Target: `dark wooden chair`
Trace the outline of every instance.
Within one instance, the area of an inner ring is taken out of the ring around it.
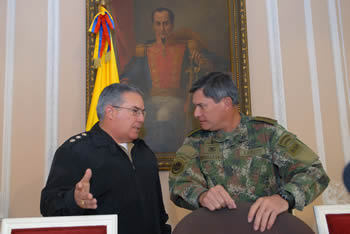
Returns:
[[[253,227],[253,223],[248,223],[247,218],[251,203],[237,203],[237,209],[223,209],[212,212],[205,208],[201,208],[194,211],[183,218],[176,226],[172,234],[234,234],[232,233],[241,234],[256,234],[261,232],[259,231],[254,231]],[[277,217],[276,222],[270,230],[266,230],[262,233],[269,234],[314,234],[314,231],[306,224],[298,218],[290,213],[285,212]]]

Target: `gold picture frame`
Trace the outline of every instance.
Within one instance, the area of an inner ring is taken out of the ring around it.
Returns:
[[[135,16],[132,20],[135,26],[135,40],[139,38],[138,45],[143,40],[150,36],[149,32],[152,26],[151,15],[152,10],[158,7],[162,7],[175,9],[176,22],[183,25],[192,24],[192,28],[202,30],[202,35],[207,34],[206,40],[210,42],[208,48],[223,57],[223,61],[227,61],[227,68],[226,72],[231,72],[233,80],[236,82],[239,93],[240,103],[240,111],[247,115],[251,115],[250,85],[249,80],[247,33],[246,11],[245,0],[223,0],[219,1],[203,0],[195,13],[188,8],[189,0],[180,0],[176,1],[164,0],[146,0],[148,1],[136,0],[132,1],[126,0],[108,0],[106,6],[112,15],[117,26],[126,22],[118,19],[115,15],[115,8],[114,4],[123,4],[120,6],[126,9],[117,8],[124,13],[132,4],[132,10]],[[88,112],[93,90],[96,74],[96,70],[93,66],[93,54],[95,43],[95,38],[94,34],[88,32],[91,23],[98,11],[98,6],[101,0],[86,0],[86,114]],[[175,151],[167,152],[159,152],[155,151],[158,161],[159,170],[169,170],[173,159],[175,155]],[[118,58],[118,48],[115,46],[116,55],[118,63],[118,69],[121,62]],[[216,30],[221,27],[222,33]],[[117,40],[112,34],[114,42]],[[223,21],[219,23],[221,18]],[[218,25],[214,25],[217,21]],[[194,4],[199,4],[194,1]]]

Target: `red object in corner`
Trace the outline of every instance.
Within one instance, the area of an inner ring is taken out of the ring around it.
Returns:
[[[81,227],[58,227],[38,228],[33,228],[17,229],[13,229],[10,234],[105,234],[107,233],[106,226],[83,226]]]
[[[350,214],[326,214],[326,218],[329,231],[330,234],[350,234]]]

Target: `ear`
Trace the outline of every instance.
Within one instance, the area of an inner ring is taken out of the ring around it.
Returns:
[[[229,107],[231,108],[232,106],[232,99],[230,97],[226,97],[222,99],[223,102],[226,108]]]
[[[105,111],[105,118],[112,119],[113,119],[114,113],[114,109],[111,105],[107,105],[109,106],[106,106]]]

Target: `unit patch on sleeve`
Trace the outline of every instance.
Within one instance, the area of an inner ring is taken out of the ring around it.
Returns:
[[[172,164],[171,170],[172,174],[177,175],[183,172],[185,165],[185,160],[183,158],[179,157],[177,158],[175,158]]]
[[[285,132],[279,139],[277,143],[279,146],[283,147],[286,151],[293,159],[297,160],[306,164],[311,164],[316,160],[318,159],[318,156],[307,146],[299,140],[293,135],[291,133]]]

